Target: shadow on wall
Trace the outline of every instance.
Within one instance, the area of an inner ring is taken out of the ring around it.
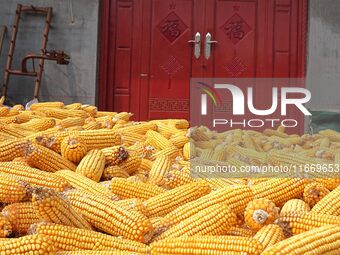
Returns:
[[[63,50],[71,56],[71,63],[67,66],[59,66],[54,62],[46,61],[42,81],[40,93],[40,99],[43,101],[61,100],[67,103],[74,102],[78,102],[93,104],[95,103],[96,84],[98,21],[99,0],[22,0],[20,4],[31,4],[44,7],[49,6],[53,7],[53,12],[52,25],[50,31],[47,49],[59,49]],[[23,14],[20,22],[14,59],[12,67],[16,69],[20,68],[21,59],[28,53],[38,53],[41,45],[43,27],[44,27],[45,16],[41,15]],[[0,25],[6,25],[8,29],[5,38],[1,56],[0,57],[0,82],[2,86],[3,77],[9,44],[9,40],[11,36],[16,7],[16,1],[0,0]],[[34,85],[34,78],[26,77],[11,76],[8,94],[15,102],[24,103],[33,97]]]

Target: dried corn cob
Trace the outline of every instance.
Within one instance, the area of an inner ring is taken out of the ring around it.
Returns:
[[[62,120],[58,123],[58,125],[64,128],[67,128],[75,126],[80,126],[84,125],[84,119],[80,117],[70,117],[66,118]]]
[[[85,219],[89,222],[96,228],[101,230],[111,235],[122,236],[129,239],[142,242],[147,242],[151,238],[150,233],[152,230],[152,226],[149,220],[142,214],[134,210],[129,210],[122,206],[117,205],[111,200],[104,197],[100,197],[84,192],[77,190],[67,191],[66,194],[70,202],[75,209],[82,213]]]
[[[108,165],[112,166],[117,165],[122,162],[128,158],[129,154],[125,149],[124,147],[120,146],[115,146],[111,147],[105,148],[101,150],[103,153],[105,157],[106,165]]]
[[[3,203],[14,203],[24,201],[30,198],[31,193],[30,192],[30,185],[26,182],[16,179],[5,174],[0,173],[0,202]]]
[[[340,216],[340,186],[335,189],[322,198],[312,209],[311,212],[319,214],[326,214],[331,215]]]
[[[12,163],[21,164],[26,166],[30,166],[28,162],[27,158],[23,157],[19,157],[15,158],[11,161]]]
[[[90,114],[90,116],[94,116],[92,117],[96,116],[98,110],[96,106],[88,105],[83,105],[81,108],[86,112]]]
[[[13,164],[10,162],[0,162],[0,171],[1,175],[5,175],[9,177],[13,177],[15,178],[31,184],[33,186],[38,186],[51,188],[57,191],[63,191],[70,187],[69,183],[64,179],[56,175],[33,168],[26,166],[18,164]]]
[[[266,226],[265,226],[258,231],[254,236],[253,238],[256,240],[257,240],[262,244],[264,249],[273,245],[285,239],[285,236],[283,230],[278,225],[270,224]]]
[[[0,117],[2,117],[8,115],[9,111],[10,111],[8,107],[4,106],[1,106],[0,109]]]
[[[0,238],[4,238],[9,237],[12,235],[12,227],[8,219],[2,215],[0,215]]]
[[[68,117],[80,117],[85,118],[89,117],[89,114],[86,112],[82,110],[69,110],[53,108],[40,108],[36,111],[40,111],[43,112],[46,116],[58,119],[64,119]]]
[[[20,139],[17,139],[13,140],[0,143],[0,161],[10,161],[17,157],[21,157],[25,155],[25,150],[26,150],[28,146],[28,142],[25,140]]]
[[[183,156],[185,160],[190,160],[191,158],[192,156],[192,158],[196,157],[196,149],[194,144],[189,142],[187,143],[183,146]]]
[[[161,240],[151,244],[151,255],[201,255],[203,250],[205,255],[223,255],[227,254],[238,255],[244,254],[251,255],[260,255],[263,249],[262,245],[256,240],[251,238],[235,236],[194,236],[190,237],[181,237]]]
[[[116,195],[111,192],[103,186],[96,182],[86,177],[72,171],[68,170],[61,170],[57,172],[54,174],[68,181],[71,186],[82,191],[83,191],[96,195],[108,198],[109,199],[116,200],[118,199]]]
[[[105,167],[105,156],[103,152],[99,150],[95,149],[90,151],[86,154],[86,155],[80,162],[76,169],[76,173],[78,173],[91,179],[97,182],[99,181],[101,177]]]
[[[60,108],[60,109],[64,107],[64,103],[62,102],[38,102],[40,103],[35,103],[30,106],[30,110],[32,111],[37,110],[41,108]]]
[[[102,177],[103,180],[111,180],[111,179],[116,177],[119,178],[128,178],[129,176],[129,175],[125,170],[118,166],[109,166],[104,169]]]
[[[81,109],[82,105],[81,103],[73,103],[71,104],[65,105],[64,108],[67,109],[73,110],[77,110]]]
[[[245,210],[244,215],[246,225],[251,229],[256,231],[260,230],[263,226],[271,224],[275,222],[279,215],[279,208],[271,201],[267,199],[261,198],[259,199],[255,199],[248,203],[248,204]]]
[[[0,240],[0,254],[6,254],[27,255],[34,254],[55,255],[56,251],[53,243],[51,239],[49,239],[47,235],[29,235],[24,237],[9,239],[4,239]]]
[[[147,215],[147,210],[145,205],[141,199],[131,198],[133,199],[128,199],[120,200],[116,202],[115,203],[115,204],[123,207],[129,210],[135,210],[138,212],[139,212],[144,215]]]
[[[175,209],[179,206],[197,199],[209,193],[211,189],[208,184],[203,181],[200,182],[190,183],[176,188],[159,194],[145,201],[144,203],[147,209],[149,218],[150,217],[163,216],[169,213]]]
[[[36,119],[31,119],[31,120],[22,124],[20,124],[22,127],[30,129],[37,131],[43,131],[53,127],[57,124],[56,123],[55,119],[49,118],[34,118]]]
[[[119,164],[117,165],[124,170],[129,174],[133,174],[134,173],[138,170],[141,163],[142,159],[137,155],[130,154],[126,159]]]
[[[19,236],[27,234],[29,229],[31,225],[39,222],[39,216],[37,215],[32,203],[28,202],[24,202],[26,203],[17,203],[11,204],[5,207],[2,211],[2,215],[6,218],[8,219],[12,228],[12,232],[16,235]]]
[[[303,193],[305,185],[309,182],[305,179],[294,178],[288,179],[279,178],[277,179],[270,179],[267,181],[258,184],[251,187],[254,194],[255,198],[266,198],[270,200],[279,206],[283,205],[286,202],[291,199],[301,197]]]
[[[195,181],[190,175],[190,168],[186,167],[181,167],[177,168],[174,168],[170,170],[168,174],[164,177],[165,181],[164,187],[173,188],[190,183],[194,182]]]
[[[145,135],[140,134],[132,132],[123,132],[122,135],[122,140],[127,146],[135,144],[137,142],[144,142],[146,138]]]
[[[165,156],[161,155],[163,156],[160,156],[155,160],[149,173],[149,180],[150,182],[161,186],[165,184],[165,180],[164,178],[169,172],[171,168],[171,161],[169,157]]]
[[[18,130],[16,128],[10,127],[6,124],[2,123],[0,123],[0,132],[10,135],[17,138],[22,138],[26,136],[23,134]]]
[[[121,113],[117,113],[114,117],[119,120],[129,121],[129,120],[133,115],[132,113],[126,112],[119,112]]]
[[[37,213],[42,220],[53,223],[60,224],[77,227],[83,229],[91,229],[91,225],[85,220],[81,214],[76,211],[66,199],[66,198],[52,190],[47,188],[35,188],[33,192],[32,201],[34,207]]]
[[[154,153],[150,158],[152,160],[154,160],[160,156],[166,156],[171,157],[169,158],[173,160],[175,159],[182,156],[181,151],[174,146],[170,146],[172,147],[169,147]]]
[[[182,236],[200,236],[209,235],[214,236],[221,235],[227,231],[232,227],[236,225],[236,216],[231,210],[228,205],[224,204],[215,204],[182,221],[161,234],[160,236],[156,237],[156,240],[174,238]]]
[[[148,144],[159,150],[161,150],[174,146],[170,141],[163,136],[157,132],[152,130],[150,130],[146,132],[146,133]]]
[[[87,152],[87,148],[83,139],[75,135],[71,135],[69,136],[68,136],[62,141],[61,146],[61,155],[66,159],[76,164],[78,164],[86,154]]]
[[[97,251],[89,250],[71,251],[61,251],[56,253],[56,255],[141,255],[141,253],[138,253],[138,254],[134,252],[124,251],[113,249],[109,249],[111,250]]]
[[[121,144],[121,137],[119,134],[112,130],[102,129],[98,130],[89,130],[81,131],[79,132],[79,136],[85,140],[85,144],[87,145],[88,149],[88,150],[99,149],[110,147]]]
[[[340,178],[313,178],[313,182],[314,180],[315,182],[323,184],[325,187],[331,191],[338,187],[340,184]]]
[[[164,218],[166,225],[171,225],[176,224],[202,210],[206,208],[215,204],[225,203],[229,205],[233,212],[237,214],[243,212],[249,202],[253,199],[253,195],[249,187],[244,185],[236,185],[232,187],[227,187],[217,190],[194,201],[184,204],[168,214]]]
[[[130,132],[139,134],[144,135],[145,135],[148,130],[157,130],[157,126],[155,123],[149,122],[141,122],[143,123],[138,123],[130,126],[121,128],[119,129],[119,133],[124,134],[127,132],[130,133]]]
[[[143,158],[142,157],[140,165],[138,170],[140,171],[149,172],[151,170],[153,163],[153,161]]]
[[[83,130],[97,130],[102,128],[102,127],[101,123],[100,123],[96,121],[92,121],[88,123],[87,123],[82,126]]]
[[[287,212],[309,212],[310,210],[310,206],[304,201],[300,199],[291,199],[286,202],[281,209],[280,214],[283,214]]]
[[[145,200],[164,192],[165,190],[162,188],[150,183],[137,182],[133,181],[123,178],[115,178],[111,180],[110,188],[111,192],[118,195],[121,199],[135,198],[139,198]]]
[[[175,146],[179,149],[183,148],[184,145],[189,142],[189,138],[184,135],[180,135],[180,136],[171,137],[169,141]]]
[[[340,249],[340,226],[323,226],[325,227],[316,228],[307,232],[291,237],[275,244],[265,249],[262,255],[286,255],[309,254],[332,254],[336,255]]]
[[[321,183],[314,182],[314,183],[307,184],[304,190],[303,197],[304,201],[309,204],[310,207],[314,207],[315,205],[316,204],[328,194],[331,192]]]
[[[254,232],[251,230],[247,228],[243,227],[231,227],[228,231],[224,233],[224,235],[231,236],[239,236],[248,237],[252,237],[254,236]]]
[[[35,167],[45,171],[51,172],[55,172],[62,169],[66,169],[75,170],[76,166],[71,162],[65,159],[60,155],[52,150],[49,149],[43,146],[36,144],[30,144],[26,150],[26,155],[28,159],[29,164]]]
[[[327,225],[340,225],[340,217],[338,216],[329,215],[317,213],[295,212],[287,212],[281,214],[277,222],[281,226],[289,233],[296,235],[315,228]]]

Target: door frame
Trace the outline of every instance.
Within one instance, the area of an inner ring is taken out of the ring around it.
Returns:
[[[96,95],[96,105],[102,110],[114,111],[114,86],[110,84],[110,82],[114,73],[109,69],[115,66],[110,66],[110,60],[114,55],[114,51],[110,49],[114,48],[116,37],[110,37],[110,34],[115,34],[115,27],[110,27],[111,19],[114,19],[116,14],[116,6],[118,1],[129,3],[134,3],[135,13],[137,15],[143,15],[144,5],[151,0],[100,0],[99,17],[99,22],[98,29],[99,33],[98,54],[97,86]],[[298,54],[296,63],[298,67],[297,73],[297,77],[306,77],[307,62],[308,8],[308,0],[297,0],[299,7],[299,23]],[[139,89],[142,87],[146,87],[143,77],[138,77],[142,70],[132,69],[131,72],[136,72],[132,76],[137,75],[133,79],[131,90],[131,93],[139,93],[144,90]],[[137,53],[134,61],[137,61],[138,65],[138,69],[142,68],[141,58],[142,59],[141,53]],[[138,111],[138,117],[139,115],[139,99],[130,110],[133,111]],[[283,5],[288,1],[297,1],[295,0],[264,0],[267,1],[279,2]],[[141,31],[135,35],[141,39],[142,39]],[[137,49],[133,49],[134,52]]]

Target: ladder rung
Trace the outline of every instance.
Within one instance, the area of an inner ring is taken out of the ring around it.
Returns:
[[[23,5],[21,8],[21,12],[28,12],[43,13],[48,13],[48,12],[50,8],[48,7],[38,7],[26,5]]]
[[[37,74],[36,72],[23,72],[20,70],[15,70],[11,69],[6,71],[9,73],[15,75],[26,76],[30,76],[34,77],[38,75]]]

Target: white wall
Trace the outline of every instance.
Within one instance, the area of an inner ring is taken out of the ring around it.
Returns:
[[[340,0],[310,0],[309,15],[308,59],[307,80],[307,85],[312,94],[312,100],[310,106],[311,109],[316,110],[333,110],[340,111]]]
[[[53,62],[45,61],[45,67],[40,94],[42,100],[60,100],[66,102],[78,102],[94,104],[96,91],[97,47],[98,39],[98,18],[99,0],[22,0],[18,1],[10,0],[0,0],[0,25],[6,25],[8,29],[0,58],[0,85],[2,85],[4,71],[13,21],[17,3],[28,4],[32,4],[38,6],[49,6],[53,7],[53,13],[52,24],[47,49],[61,49],[71,55],[71,63],[67,66],[63,66],[57,65]],[[21,60],[28,52],[39,52],[44,22],[44,18],[26,14],[24,14],[21,21],[20,30],[18,34],[17,43],[14,59],[14,67],[18,68]],[[31,99],[33,94],[34,82],[34,78],[20,77],[12,76],[9,86],[9,96],[16,102],[23,103]],[[74,23],[72,23],[72,10],[73,10]]]

